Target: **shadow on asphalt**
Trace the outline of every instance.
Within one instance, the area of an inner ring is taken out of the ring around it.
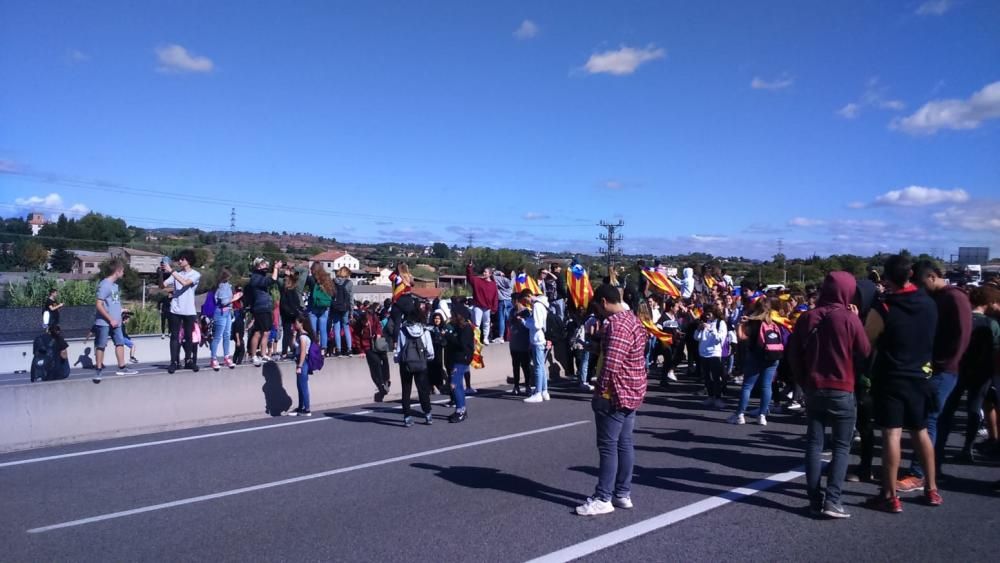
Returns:
[[[521,495],[572,508],[582,503],[586,499],[585,495],[548,486],[527,478],[502,472],[498,469],[492,468],[461,466],[444,467],[425,463],[412,463],[411,467],[437,472],[437,476],[459,486],[475,489],[490,489],[513,494]]]

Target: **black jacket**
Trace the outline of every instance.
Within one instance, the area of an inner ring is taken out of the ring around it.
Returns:
[[[287,288],[283,287],[280,294],[280,299],[279,308],[281,319],[286,322],[290,322],[294,321],[301,311],[301,300],[297,288]]]
[[[931,373],[931,360],[938,317],[937,306],[924,289],[909,286],[903,290],[885,295],[881,303],[875,305],[873,309],[882,317],[884,328],[876,343],[877,353],[874,369],[875,376],[908,377],[928,378]]]
[[[473,329],[471,325],[466,325],[456,330],[447,333],[447,343],[449,359],[453,364],[464,365],[469,365],[472,361],[475,349],[475,341]]]

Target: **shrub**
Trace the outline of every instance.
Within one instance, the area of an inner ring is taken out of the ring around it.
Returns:
[[[39,274],[21,282],[11,282],[7,289],[7,296],[6,307],[39,307],[43,306],[49,290],[54,287],[60,291],[60,300],[68,306],[91,305],[95,304],[97,283],[93,281],[63,281],[55,277]]]
[[[159,334],[160,326],[160,313],[155,303],[149,304],[145,307],[139,306],[129,308],[132,315],[126,326],[128,334],[133,335],[140,335]]]

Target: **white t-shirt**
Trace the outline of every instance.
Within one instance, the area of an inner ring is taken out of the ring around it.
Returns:
[[[172,284],[173,290],[170,311],[173,314],[187,316],[193,316],[197,314],[197,310],[195,304],[195,293],[200,281],[201,274],[193,269],[187,272],[179,270],[175,271],[176,276],[190,280],[194,283],[185,287],[175,277],[171,276],[167,281]]]

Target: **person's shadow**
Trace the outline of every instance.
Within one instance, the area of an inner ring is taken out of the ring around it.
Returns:
[[[83,369],[90,370],[95,368],[94,363],[90,356],[92,349],[89,347],[87,347],[74,363],[74,367],[78,365]]]
[[[580,504],[586,499],[586,495],[576,493],[548,486],[520,476],[504,473],[498,469],[492,468],[458,466],[446,467],[423,463],[413,463],[410,467],[435,471],[439,477],[461,486],[476,489],[491,489],[525,496],[569,507],[575,507]]]
[[[262,390],[265,401],[265,413],[277,417],[290,410],[292,405],[292,399],[283,386],[281,371],[277,364],[269,361],[263,365],[262,372],[265,381]]]

